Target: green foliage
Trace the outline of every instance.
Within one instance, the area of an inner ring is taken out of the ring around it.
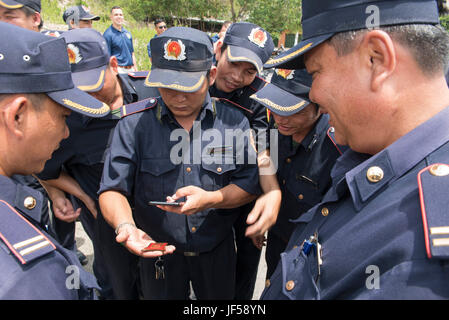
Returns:
[[[443,15],[445,16],[440,16],[440,22],[443,27],[448,31],[449,31],[449,15]]]

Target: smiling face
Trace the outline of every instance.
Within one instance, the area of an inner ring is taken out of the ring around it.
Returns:
[[[275,114],[277,113],[272,112],[273,117],[277,125],[279,133],[286,136],[292,136],[295,140],[300,140],[299,143],[305,135],[311,130],[321,114],[318,110],[315,104],[312,103],[300,111],[295,114],[288,116],[282,116]],[[299,137],[300,139],[295,139]]]
[[[338,143],[344,145],[348,145],[355,150],[366,144],[366,137],[376,132],[376,126],[372,124],[376,117],[381,116],[377,111],[370,108],[369,89],[369,80],[371,76],[364,67],[367,64],[362,62],[356,50],[349,54],[343,56],[339,56],[334,48],[326,42],[313,49],[305,54],[305,63],[307,70],[313,77],[313,81],[309,96],[312,101],[320,106],[323,113],[328,113],[330,117],[330,123],[335,129],[335,138]]]
[[[257,70],[255,66],[248,62],[232,62],[228,60],[226,50],[223,52],[221,52],[221,48],[219,47],[216,54],[217,62],[217,76],[215,81],[215,85],[220,91],[224,92],[229,93],[249,85],[253,82],[257,74]]]
[[[111,13],[110,18],[112,22],[115,27],[119,27],[121,28],[124,22],[124,17],[122,9],[116,8],[117,9],[113,9]]]

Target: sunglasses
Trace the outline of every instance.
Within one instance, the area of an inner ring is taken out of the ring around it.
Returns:
[[[167,29],[167,26],[158,26],[158,29]]]

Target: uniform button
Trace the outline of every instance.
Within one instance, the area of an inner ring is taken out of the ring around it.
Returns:
[[[30,210],[34,209],[37,203],[36,199],[30,196],[24,199],[24,207]]]
[[[295,286],[295,284],[293,280],[291,280],[286,283],[286,287],[287,291],[289,291],[293,290],[293,289]]]
[[[323,216],[326,216],[324,217],[328,216],[329,212],[328,208],[324,208],[326,207],[322,208],[321,212]]]
[[[217,170],[217,172],[221,173],[222,172],[222,168],[220,167],[218,167]]]
[[[286,179],[282,180],[283,185],[287,184],[286,183],[286,180],[284,180]]]
[[[367,178],[370,182],[375,183],[376,183],[382,180],[384,176],[384,172],[383,171],[380,167],[374,166],[372,167],[370,167],[367,171]]]
[[[335,132],[335,128],[334,127],[330,127],[329,130],[332,134],[333,133]]]
[[[268,278],[265,282],[265,287],[268,288],[271,284],[270,280]]]
[[[298,197],[299,200],[303,200],[304,198],[303,194],[299,194]]]
[[[192,227],[191,230],[194,234],[195,233],[197,229],[196,227]]]
[[[190,167],[187,167],[186,170],[189,174],[192,170]]]
[[[289,158],[287,158],[286,161],[287,163],[291,163],[292,160]]]
[[[432,175],[440,177],[449,175],[449,166],[444,164],[439,164],[441,165],[436,164],[431,167],[429,171]]]

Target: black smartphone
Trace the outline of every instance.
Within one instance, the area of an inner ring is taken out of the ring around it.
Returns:
[[[149,203],[147,204],[155,206],[159,205],[174,206],[181,206],[182,204],[178,202],[167,202],[153,201],[149,201]]]

